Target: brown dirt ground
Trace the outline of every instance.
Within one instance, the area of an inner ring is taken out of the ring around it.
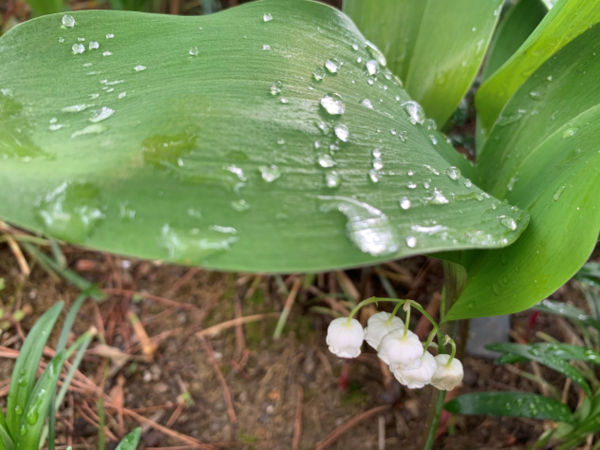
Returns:
[[[194,333],[236,317],[236,313],[243,316],[282,310],[285,299],[273,277],[263,277],[218,273],[170,265],[129,260],[73,248],[65,248],[69,266],[99,287],[149,293],[194,307],[186,310],[132,295],[112,295],[99,305],[89,300],[81,310],[73,331],[73,339],[93,325],[100,329],[108,346],[123,353],[106,359],[97,339],[85,357],[80,371],[100,387],[105,373],[104,392],[116,396],[122,379],[124,406],[163,426],[206,443],[225,443],[217,448],[265,449],[291,449],[298,408],[298,385],[302,389],[300,449],[312,449],[330,433],[359,414],[386,404],[390,408],[352,425],[328,449],[379,449],[380,433],[385,437],[386,448],[417,449],[433,388],[411,391],[390,380],[371,349],[349,364],[329,353],[323,340],[330,317],[310,310],[311,305],[328,306],[315,300],[315,288],[301,289],[281,339],[272,340],[277,317],[227,329],[204,343]],[[435,449],[454,450],[477,449],[524,449],[549,425],[535,420],[486,417],[452,416],[437,441]],[[4,307],[19,304],[31,313],[20,323],[25,333],[46,309],[61,298],[71,305],[79,291],[33,265],[31,276],[24,280],[12,253],[3,244],[0,248],[0,275],[7,285],[0,295]],[[58,422],[60,442],[75,444],[73,448],[96,448],[98,421],[93,417],[98,396],[91,390],[71,390],[72,403],[66,402]],[[391,281],[402,298],[409,294],[425,306],[441,289],[441,263],[421,256],[381,267],[401,281]],[[465,357],[465,380],[460,392],[515,389],[539,393],[539,386],[487,360]],[[515,315],[514,330],[521,337],[542,330],[562,340],[569,334],[554,316],[540,316],[536,325],[528,331],[528,312]],[[346,272],[361,296],[386,295],[373,268]],[[178,447],[186,443],[145,424],[141,449]],[[147,334],[159,344],[151,359],[145,358],[126,313],[132,311],[140,318]],[[123,420],[114,409],[107,408],[107,426],[117,438],[140,423],[126,414]],[[320,274],[312,285],[326,293],[342,293],[336,274]],[[229,414],[222,385],[206,354],[208,342],[231,395],[235,419]],[[0,365],[0,405],[4,406],[13,360],[3,359]],[[0,346],[18,349],[22,342],[14,326],[0,335]],[[574,286],[566,285],[554,297],[582,303],[581,295]],[[542,370],[545,378],[561,390],[565,381],[551,371]],[[189,392],[189,403],[177,408],[184,392]],[[572,389],[568,402],[575,407],[578,397]],[[296,277],[283,277],[289,287]],[[116,444],[109,440],[108,450]],[[254,282],[256,290],[248,292]]]

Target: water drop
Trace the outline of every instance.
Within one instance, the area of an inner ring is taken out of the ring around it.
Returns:
[[[347,142],[349,137],[349,132],[348,127],[342,124],[339,124],[334,127],[335,136],[343,142]]]
[[[89,44],[89,50],[98,49],[99,47],[99,43],[95,41],[91,41]]]
[[[376,81],[372,78],[368,78],[367,81],[368,84],[372,86],[374,85],[374,81]]]
[[[464,180],[464,186],[468,188],[472,187],[473,184],[471,180],[467,178],[467,179]]]
[[[273,18],[271,14],[269,13],[263,15],[263,20],[264,22],[268,22],[272,20],[273,20]]]
[[[27,433],[27,426],[26,428],[25,424],[22,424],[20,428],[20,432],[19,430],[21,436],[25,436]]]
[[[502,127],[518,122],[523,116],[526,112],[526,110],[522,109],[518,109],[517,111],[511,114],[505,116],[501,115],[498,120],[498,125]]]
[[[518,179],[517,175],[516,175],[512,177],[508,180],[507,187],[508,191],[512,191]]]
[[[558,188],[555,192],[553,196],[553,200],[556,201],[558,201],[560,197],[568,185],[564,184]]]
[[[192,56],[197,56],[199,53],[198,47],[191,47],[189,50],[189,54]]]
[[[270,91],[271,95],[277,95],[281,93],[282,86],[282,82],[280,81],[275,81],[277,82],[273,82],[270,87]]]
[[[270,51],[271,49],[270,45],[268,44],[263,44],[262,46],[262,50],[265,51]]]
[[[410,121],[414,124],[418,123],[423,124],[426,118],[425,113],[423,109],[420,104],[414,101],[407,101],[401,105],[408,114],[410,118]]]
[[[110,33],[106,35],[106,39],[110,39],[114,38],[114,34]]]
[[[401,130],[398,134],[399,137],[402,142],[406,142],[408,138],[408,132],[404,130],[402,132]]]
[[[318,158],[318,162],[321,167],[326,168],[330,168],[336,165],[336,163],[333,159],[329,154],[320,154]]]
[[[372,102],[368,99],[364,99],[360,101],[361,105],[366,107],[370,109],[372,109],[374,108]]]
[[[69,28],[74,26],[75,24],[75,20],[72,16],[68,15],[64,15],[62,18],[62,25]]]
[[[103,51],[103,56],[112,56],[113,53],[109,51],[105,51],[104,53]]]
[[[115,111],[112,109],[107,107],[103,107],[99,110],[95,111],[93,116],[89,119],[90,122],[97,123],[107,119],[113,115]]]
[[[285,143],[285,139],[278,139],[277,142],[280,145],[284,145]]]
[[[60,124],[52,124],[48,126],[49,131],[57,131],[61,129],[69,126],[70,125]]]
[[[403,197],[400,201],[400,207],[404,210],[408,210],[411,206],[411,201],[407,197]]]
[[[385,67],[387,64],[385,56],[377,46],[371,42],[367,40],[366,42],[367,48],[372,57],[377,60],[380,65]]]
[[[407,187],[410,189],[414,189],[417,188],[417,184],[411,181],[407,183]]]
[[[342,98],[338,93],[332,93],[328,94],[321,98],[320,103],[323,108],[331,115],[343,115],[345,111],[345,106],[344,102]]]
[[[95,125],[90,125],[85,127],[82,129],[75,132],[70,137],[75,138],[84,135],[95,134],[99,134],[107,130],[108,129],[105,125],[101,124],[93,124]]]
[[[81,44],[74,44],[72,47],[72,52],[75,54],[80,54],[84,52],[85,50],[85,46]]]
[[[319,67],[315,69],[313,73],[313,76],[316,81],[321,81],[326,75],[325,69],[321,67]]]
[[[457,167],[451,166],[445,170],[445,174],[451,179],[453,180],[457,180],[460,178],[461,174],[460,170]]]
[[[236,230],[230,227],[211,226],[206,230],[202,230],[195,228],[188,230],[179,229],[166,224],[162,228],[158,241],[159,245],[167,249],[170,258],[178,261],[203,263],[205,259],[215,254],[230,250],[232,244],[237,242]]]
[[[264,181],[269,182],[269,183],[275,181],[281,177],[281,173],[278,168],[274,165],[267,166],[263,165],[258,167],[258,168]]]
[[[61,239],[81,241],[88,237],[104,217],[98,189],[89,183],[69,182],[64,182],[40,200],[36,207],[36,218],[50,235]]]
[[[438,142],[435,136],[433,135],[429,135],[429,137],[433,145],[437,145]]]
[[[428,204],[441,205],[450,203],[449,202],[449,200],[445,197],[443,193],[436,188],[434,188],[434,191],[431,197],[425,199],[425,203]]]
[[[136,72],[140,72],[141,71],[146,70],[146,67],[142,65],[138,65],[134,67],[134,69]]]
[[[125,92],[123,92],[118,95],[118,99],[122,99],[126,97],[127,93]]]
[[[337,74],[341,66],[341,64],[338,60],[334,58],[335,59],[328,59],[325,64],[325,68],[332,74]]]
[[[356,43],[354,44],[352,44],[352,48],[354,51],[358,51],[359,47]]]
[[[85,38],[83,38],[79,37],[78,40],[80,42],[84,42],[85,40]]]
[[[562,136],[564,140],[572,137],[576,134],[579,129],[579,127],[573,127],[564,131]]]
[[[395,228],[386,215],[379,210],[370,205],[351,198],[338,196],[320,196],[319,198],[323,203],[320,209],[324,212],[338,211],[345,215],[347,220],[346,227],[347,236],[362,252],[371,254],[373,257],[390,255],[396,253],[400,247],[400,242]]]
[[[503,226],[512,231],[513,231],[517,229],[517,225],[516,221],[512,218],[508,216],[504,215],[502,215],[497,217],[497,219]]]
[[[380,171],[383,167],[383,163],[381,158],[379,157],[374,157],[373,162],[373,168],[378,171],[379,169]]]
[[[376,168],[369,170],[368,175],[370,179],[373,183],[377,183],[379,182],[381,178],[381,174]]]
[[[325,173],[325,181],[328,188],[338,188],[341,183],[341,178],[338,172],[333,170],[332,170]]]
[[[23,414],[23,412],[22,408],[18,405],[16,405],[14,410],[16,415],[18,415],[19,416]]]
[[[285,98],[281,98],[280,101],[281,103],[285,104],[289,103],[289,100]]]
[[[66,40],[62,37],[59,37],[58,40],[59,43],[64,43],[65,41]]]
[[[370,75],[376,75],[379,71],[379,65],[377,61],[373,60],[369,60],[366,64],[366,66],[367,70]]]
[[[235,210],[239,212],[241,212],[249,210],[251,206],[244,199],[240,199],[231,202],[231,207]]]
[[[410,248],[415,248],[417,245],[417,238],[413,236],[409,236],[405,238],[406,245]]]

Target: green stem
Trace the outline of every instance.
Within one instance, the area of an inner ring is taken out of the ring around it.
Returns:
[[[406,337],[407,335],[410,324],[411,309],[410,308],[410,302],[406,302],[405,305],[406,314],[404,331],[403,333],[403,337]]]
[[[450,357],[446,365],[447,365],[449,368],[456,354],[456,345],[453,339],[451,339],[449,335],[446,335],[445,345],[446,344],[451,343],[452,349]]]
[[[403,304],[399,302],[394,308],[389,318],[386,322],[387,322],[387,325],[391,325],[391,324],[399,309],[402,305]],[[408,326],[408,324],[405,324],[405,326]]]
[[[435,407],[430,409],[428,415],[425,432],[426,438],[422,448],[429,450],[433,448],[442,410],[445,402],[447,391],[442,391],[435,389],[431,401]]]

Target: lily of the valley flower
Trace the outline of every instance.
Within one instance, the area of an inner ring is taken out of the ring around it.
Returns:
[[[384,312],[380,312],[373,315],[369,318],[365,332],[365,339],[370,346],[377,350],[382,338],[391,331],[396,330],[404,330],[404,322],[399,317],[395,316],[392,317],[390,313]]]
[[[361,324],[355,319],[349,319],[345,317],[335,319],[331,322],[328,328],[326,341],[330,351],[339,357],[348,358],[354,358],[361,354],[361,348],[364,338],[364,330]]]
[[[421,364],[419,368],[415,369],[395,370],[394,375],[399,382],[411,389],[416,389],[421,388],[430,383],[434,374],[438,366],[434,357],[428,352],[426,352],[420,359]]]
[[[460,384],[463,378],[464,374],[462,363],[458,359],[454,358],[448,366],[450,355],[444,354],[440,354],[435,357],[437,364],[437,368],[431,380],[431,384],[438,389],[443,390],[451,390]]]
[[[382,339],[378,349],[378,355],[385,363],[389,365],[392,371],[410,369],[417,369],[421,367],[421,358],[423,355],[423,346],[416,334],[408,330],[399,329],[395,329],[386,334]]]

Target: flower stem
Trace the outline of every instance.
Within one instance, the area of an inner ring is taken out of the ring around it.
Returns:
[[[410,301],[405,304],[404,310],[405,309],[406,311],[405,326],[404,328],[403,337],[406,337],[410,324],[410,318],[411,314]]]
[[[395,317],[399,309],[402,305],[403,304],[402,302],[398,302],[398,303],[394,308],[388,320],[386,321],[387,325],[391,325],[394,317]],[[406,326],[408,326],[407,324]]]

